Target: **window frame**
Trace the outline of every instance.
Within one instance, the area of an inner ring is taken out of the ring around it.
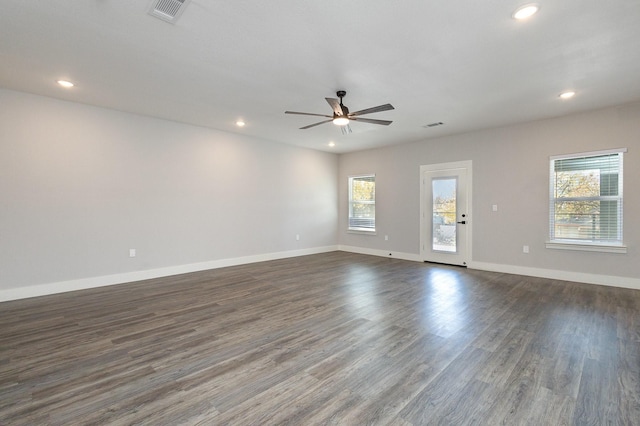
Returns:
[[[587,152],[552,156],[549,159],[549,221],[548,240],[545,248],[553,249],[587,251],[615,253],[626,253],[627,249],[623,237],[623,170],[623,160],[626,147],[608,150]],[[608,155],[618,154],[618,194],[614,196],[608,195],[577,197],[556,198],[555,193],[556,187],[555,176],[556,160],[579,160]],[[617,202],[617,215],[619,219],[617,223],[617,238],[610,240],[597,239],[593,240],[588,240],[565,238],[559,238],[555,237],[556,217],[555,209],[557,201],[611,201],[613,197]]]
[[[348,175],[348,203],[347,232],[351,233],[369,235],[376,235],[377,230],[376,217],[376,198],[375,189],[376,177],[375,173],[367,173],[369,174]],[[373,221],[373,227],[352,226],[353,212],[353,204],[364,204],[373,205],[374,214]],[[364,178],[373,179],[374,187],[374,192],[373,201],[353,201],[353,182],[358,179],[362,179]]]

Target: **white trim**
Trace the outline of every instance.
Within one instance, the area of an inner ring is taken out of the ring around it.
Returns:
[[[623,245],[614,245],[592,244],[575,243],[555,242],[550,241],[545,243],[546,248],[551,249],[585,251],[595,252],[614,253],[627,254],[627,246]]]
[[[376,174],[374,173],[359,173],[361,174],[348,175],[348,178],[355,178],[376,177]]]
[[[470,262],[467,268],[480,270],[513,274],[536,277],[591,284],[640,290],[640,279],[636,278],[593,274],[569,271],[554,270],[501,264],[496,264],[484,262]]]
[[[347,233],[353,234],[368,235],[377,235],[377,231],[375,229],[357,228],[350,228],[352,229],[347,229]]]
[[[399,252],[388,250],[371,249],[367,248],[351,246],[339,245],[337,250],[348,252],[368,255],[412,261],[420,262],[421,260],[418,254]]]
[[[577,272],[547,269],[481,262],[471,261],[467,266],[468,269],[480,270],[551,279],[607,286],[640,290],[640,279],[636,278],[593,274]],[[423,262],[418,254],[388,251],[351,246],[339,245],[338,250],[342,251],[375,256],[400,259],[410,261]]]
[[[626,148],[616,149],[550,156],[549,169],[549,227],[548,231],[549,239],[546,244],[546,248],[553,249],[618,253],[627,253],[626,247],[622,244],[623,234],[623,183],[624,179],[623,166],[623,158]],[[565,201],[617,201],[617,211],[618,215],[617,228],[617,238],[615,242],[609,243],[600,240],[590,243],[573,242],[566,238],[556,237],[556,207],[558,203]],[[557,183],[556,164],[555,162],[563,159],[574,160],[581,160],[609,154],[618,154],[619,159],[618,182],[618,194],[614,196],[574,197],[557,197],[555,192]]]
[[[441,163],[425,165],[420,165],[420,171],[422,175],[426,171],[437,171],[452,170],[464,168],[469,168],[472,164],[472,160],[465,160],[461,161],[451,162],[445,163]]]
[[[555,155],[549,157],[550,160],[554,160],[572,158],[578,158],[596,156],[611,154],[620,153],[626,153],[628,148],[618,148],[616,149],[612,149],[596,151],[565,154]]]
[[[463,160],[454,162],[425,165],[420,165],[420,248],[419,261],[426,261],[427,255],[426,247],[429,242],[427,236],[427,226],[431,226],[430,221],[426,221],[426,215],[432,215],[426,208],[426,183],[424,177],[425,172],[432,172],[461,169],[466,169],[467,216],[466,233],[466,257],[465,264],[471,263],[473,257],[472,253],[473,225],[473,160]]]
[[[338,246],[327,246],[313,248],[270,253],[189,264],[162,268],[86,278],[0,290],[0,302],[48,295],[66,292],[127,283],[143,280],[201,271],[245,264],[323,253],[339,250]]]
[[[353,191],[353,180],[361,178],[373,178],[374,185],[374,189],[376,184],[376,173],[367,173],[369,174],[349,175],[348,178],[348,215],[347,219],[348,225],[347,232],[354,233],[376,235],[376,203],[377,197],[374,190],[374,199],[373,201],[358,201],[357,204],[368,204],[374,206],[374,215],[373,222],[374,226],[373,228],[353,227],[349,226],[351,225],[352,205],[357,202],[352,201]]]
[[[22,299],[125,283],[226,267],[336,251],[340,251],[419,262],[423,262],[419,254],[373,249],[352,246],[338,245],[256,255],[162,268],[66,281],[0,290],[0,302]],[[537,277],[640,290],[640,279],[635,278],[592,274],[576,272],[546,269],[472,261],[466,266],[471,269],[505,273]]]

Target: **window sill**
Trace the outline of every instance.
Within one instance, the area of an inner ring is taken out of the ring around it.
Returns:
[[[353,234],[368,235],[377,235],[376,231],[375,230],[357,229],[349,229],[348,228],[347,233]]]
[[[560,242],[546,242],[546,248],[551,249],[567,250],[582,251],[627,254],[627,246],[623,245],[608,245],[596,244],[582,243]]]

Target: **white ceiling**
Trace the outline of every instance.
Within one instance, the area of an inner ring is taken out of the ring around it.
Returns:
[[[0,18],[0,87],[183,122],[331,152],[346,152],[568,114],[580,111],[640,100],[640,0],[540,0],[541,11],[523,23],[510,18],[513,11],[527,0],[440,1],[326,0],[318,1],[192,0],[176,24],[170,24],[146,14],[153,0],[24,0],[3,2]],[[390,127],[353,122],[353,134],[344,136],[331,122],[305,131],[297,128],[323,119],[284,114],[285,110],[330,114],[331,110],[324,97],[334,97],[339,88],[348,91],[344,103],[354,111],[390,102],[396,110],[372,114],[369,118],[394,120]],[[75,88],[66,91],[54,83],[61,78],[76,82]],[[578,93],[569,101],[558,100],[558,94],[568,88]],[[248,123],[243,129],[234,125],[239,117]],[[441,127],[425,128],[428,123],[445,122]]]

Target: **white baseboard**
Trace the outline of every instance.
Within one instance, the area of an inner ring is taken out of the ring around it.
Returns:
[[[640,290],[640,279],[628,277],[592,274],[568,271],[555,270],[499,264],[471,261],[467,267],[473,269],[535,277],[600,285]],[[341,245],[337,248],[342,251],[384,257],[389,257],[412,261],[422,261],[419,254],[388,251],[358,247]]]
[[[65,281],[0,290],[0,302],[54,294],[99,287],[126,283],[187,273],[253,263],[315,254],[329,252],[338,250],[338,246],[327,246],[314,248],[271,253],[218,260],[139,271]]]
[[[0,290],[0,302],[54,294],[144,280],[245,264],[323,253],[339,250],[347,252],[413,261],[423,261],[418,254],[381,250],[341,245],[263,254],[204,262],[140,271],[94,277]],[[473,269],[576,282],[640,290],[640,279],[635,278],[592,274],[490,263],[473,261],[469,263],[468,268]]]
[[[383,250],[373,249],[351,246],[339,245],[337,250],[348,252],[377,256],[382,257],[393,258],[412,261],[421,261],[420,255],[416,254],[400,252],[389,250]]]
[[[473,261],[469,263],[468,268],[473,269],[513,274],[575,282],[625,288],[640,290],[640,279],[635,278],[584,273],[568,271],[555,270],[499,264]]]

